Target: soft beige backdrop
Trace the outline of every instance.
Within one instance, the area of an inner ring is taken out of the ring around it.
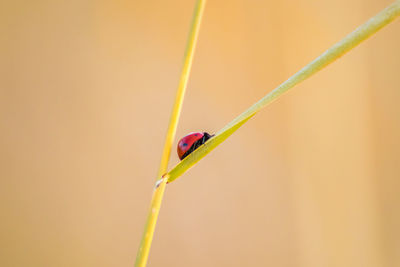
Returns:
[[[5,1],[0,4],[0,266],[97,266],[133,266],[146,215],[180,71],[194,1],[44,1]],[[327,266],[391,267],[400,266],[400,85],[400,24],[397,20],[362,45],[264,110],[179,180],[168,186],[160,215],[148,266]],[[389,0],[212,1],[208,0],[177,137],[192,131],[216,131],[339,39],[389,4]],[[179,161],[174,150],[171,166]]]

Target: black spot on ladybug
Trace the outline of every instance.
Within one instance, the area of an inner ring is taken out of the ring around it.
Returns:
[[[186,146],[189,144],[185,143],[182,145],[186,147]]]

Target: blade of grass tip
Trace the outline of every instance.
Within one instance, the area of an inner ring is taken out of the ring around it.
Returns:
[[[194,52],[197,41],[199,31],[206,0],[198,0],[195,7],[191,26],[186,48],[180,81],[178,86],[174,105],[172,111],[161,160],[156,183],[151,202],[150,210],[147,218],[143,235],[139,248],[135,264],[136,267],[144,267],[146,266],[150,249],[158,216],[168,177],[167,175],[162,175],[166,173],[172,145],[174,139],[179,118],[186,88],[193,59]]]
[[[174,181],[205,156],[224,141],[237,130],[242,125],[259,111],[268,105],[297,84],[308,78],[334,61],[339,58],[395,19],[400,15],[400,0],[397,0],[344,38],[296,73],[241,114],[223,128],[212,138],[192,153],[179,163],[168,173],[169,177],[168,183]]]

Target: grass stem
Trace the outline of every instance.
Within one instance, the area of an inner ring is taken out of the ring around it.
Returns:
[[[175,101],[171,115],[168,129],[163,150],[155,188],[154,189],[153,196],[151,201],[150,210],[147,218],[143,235],[137,255],[135,266],[138,267],[145,267],[147,263],[148,258],[156,224],[164,193],[168,179],[168,175],[164,175],[167,171],[172,145],[174,140],[179,119],[182,105],[192,64],[195,49],[198,37],[202,16],[206,0],[198,0],[194,9],[193,18],[187,43],[182,70],[181,76],[177,90]]]

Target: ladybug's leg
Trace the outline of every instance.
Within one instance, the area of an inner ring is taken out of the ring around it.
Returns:
[[[202,139],[204,138],[202,138],[198,140],[194,143],[193,144],[190,148],[190,150],[189,148],[190,153],[197,149],[198,147],[202,145],[203,140]]]

